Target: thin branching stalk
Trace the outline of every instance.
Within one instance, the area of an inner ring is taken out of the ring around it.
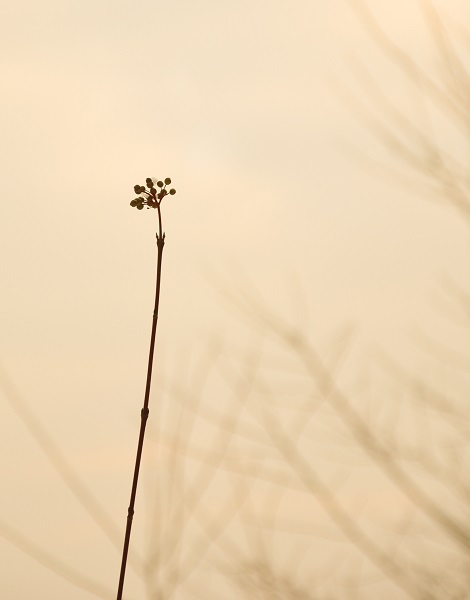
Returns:
[[[139,197],[131,201],[131,206],[141,210],[144,206],[156,208],[158,213],[157,253],[157,266],[155,300],[154,306],[149,353],[144,401],[141,411],[141,422],[134,471],[130,500],[128,511],[121,566],[117,596],[117,600],[121,600],[122,596],[126,569],[129,546],[140,467],[146,426],[149,413],[149,401],[152,373],[159,305],[163,248],[165,241],[165,234],[162,229],[161,204],[166,194],[175,195],[174,188],[167,192],[166,187],[172,181],[168,178],[163,182],[149,178],[146,180],[147,188],[137,185],[133,188]]]

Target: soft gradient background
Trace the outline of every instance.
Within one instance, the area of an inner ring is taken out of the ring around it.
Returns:
[[[351,64],[358,58],[390,95],[408,111],[409,91],[368,37],[347,1],[211,0],[162,2],[21,0],[2,4],[0,47],[2,108],[0,148],[3,200],[0,206],[0,360],[18,390],[114,520],[124,528],[143,390],[154,289],[156,213],[129,208],[134,186],[149,176],[171,177],[178,194],[164,201],[163,211],[166,240],[157,349],[158,375],[171,378],[200,354],[210,336],[221,334],[235,347],[244,345],[251,332],[218,288],[235,289],[249,280],[270,307],[302,323],[319,348],[346,322],[359,327],[351,364],[365,362],[378,344],[420,362],[413,336],[418,329],[438,336],[447,329],[432,300],[444,273],[468,284],[468,231],[457,215],[444,204],[432,203],[356,159],[363,153],[387,165],[391,159],[355,115],[338,90],[365,95]],[[117,581],[120,558],[64,487],[5,398],[0,395],[1,519],[113,590]],[[24,555],[5,540],[0,540],[1,599],[73,600],[88,597]],[[370,5],[391,36],[429,69],[436,67],[432,44],[417,3],[406,0],[370,0]],[[436,0],[435,5],[453,27],[470,21],[470,4],[465,0]],[[140,549],[145,517],[142,487],[134,524],[134,544]],[[129,598],[140,598],[140,583],[129,575]],[[158,419],[156,381],[150,420]]]

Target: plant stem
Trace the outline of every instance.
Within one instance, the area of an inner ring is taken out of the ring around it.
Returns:
[[[126,569],[130,538],[134,512],[135,501],[140,467],[144,438],[146,425],[149,413],[149,399],[151,384],[153,361],[159,304],[162,260],[165,236],[162,232],[162,226],[160,206],[156,206],[158,210],[159,232],[157,235],[157,267],[155,301],[152,324],[145,393],[143,407],[141,410],[141,423],[135,464],[126,528],[122,558],[120,575],[117,596],[117,600],[122,600],[122,596]]]

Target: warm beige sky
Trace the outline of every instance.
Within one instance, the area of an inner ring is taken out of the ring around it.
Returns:
[[[359,326],[359,349],[367,355],[375,343],[414,352],[409,331],[445,327],[432,302],[444,272],[468,283],[468,230],[450,209],[431,203],[352,159],[362,152],[386,164],[394,164],[336,93],[339,85],[364,96],[350,68],[353,56],[367,65],[388,95],[407,107],[411,92],[368,38],[346,0],[237,2],[205,0],[161,2],[24,0],[3,5],[1,45],[1,158],[3,200],[0,210],[0,265],[2,280],[0,303],[0,360],[34,411],[112,515],[124,527],[151,317],[155,255],[155,214],[129,208],[133,186],[149,176],[171,177],[178,193],[162,207],[166,234],[157,357],[172,369],[181,355],[197,356],[210,334],[221,332],[234,343],[243,344],[249,333],[216,290],[218,277],[236,289],[245,278],[257,286],[269,305],[292,318],[310,317],[305,326],[319,345],[347,322]],[[120,560],[56,477],[17,416],[0,395],[1,516],[31,539],[44,542],[57,554],[113,588]],[[87,594],[68,585],[0,539],[0,598],[50,600],[88,598]],[[430,70],[438,67],[417,3],[409,0],[370,0],[369,4],[395,40]],[[435,0],[451,28],[469,21],[470,7],[466,0]],[[140,587],[131,580],[129,586],[137,599]]]

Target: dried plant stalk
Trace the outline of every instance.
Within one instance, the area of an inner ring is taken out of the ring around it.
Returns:
[[[139,196],[130,202],[131,206],[141,210],[146,206],[150,208],[156,208],[158,213],[157,253],[157,266],[155,299],[151,333],[144,402],[141,412],[141,422],[129,505],[126,526],[118,589],[117,600],[121,600],[122,596],[126,569],[129,546],[140,467],[146,426],[149,413],[149,403],[155,342],[158,315],[160,291],[162,258],[165,239],[165,234],[162,229],[161,203],[166,195],[173,195],[177,192],[173,188],[167,191],[166,187],[171,183],[171,179],[167,178],[163,181],[147,178],[146,183],[147,187],[138,185],[134,186],[134,190]]]

